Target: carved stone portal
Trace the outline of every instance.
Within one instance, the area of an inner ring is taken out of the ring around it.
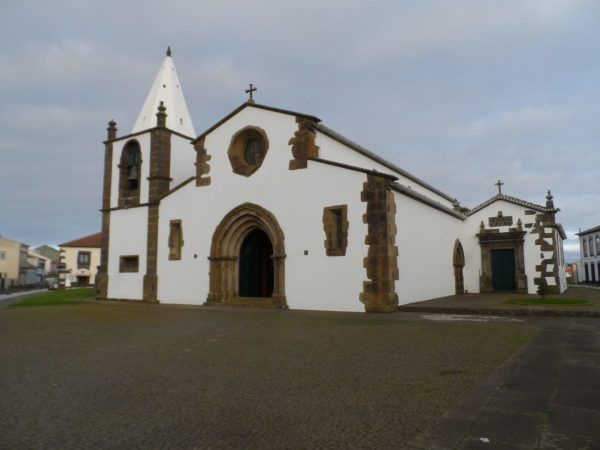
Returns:
[[[210,285],[206,304],[222,304],[262,306],[287,309],[285,293],[285,256],[284,235],[274,215],[265,209],[255,204],[245,203],[230,211],[223,219],[215,230],[212,241],[210,257]],[[271,297],[259,298],[240,297],[239,289],[240,253],[242,244],[247,236],[256,229],[263,231],[270,240],[273,250],[271,257],[273,261],[273,290]]]
[[[465,265],[465,260],[463,247],[458,239],[456,239],[454,248],[453,259],[453,263],[455,279],[455,294],[459,295],[464,293],[464,284],[463,269]]]
[[[489,292],[493,292],[492,250],[514,250],[515,284],[515,292],[523,293],[527,293],[527,277],[525,273],[524,250],[524,239],[526,232],[513,229],[514,231],[504,232],[506,233],[492,232],[498,230],[482,230],[478,235],[481,251],[481,263],[480,290],[482,293]]]

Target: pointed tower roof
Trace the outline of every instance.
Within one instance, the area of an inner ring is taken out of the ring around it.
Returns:
[[[196,137],[195,132],[184,98],[182,89],[175,68],[169,46],[166,55],[132,130],[132,134],[144,130],[157,126],[156,118],[157,108],[162,100],[166,109],[167,118],[166,123],[167,128],[190,137]]]

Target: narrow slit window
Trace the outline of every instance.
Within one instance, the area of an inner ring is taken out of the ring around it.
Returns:
[[[170,220],[170,229],[168,242],[169,246],[169,260],[181,260],[182,251],[183,243],[184,245],[182,230],[182,224],[181,220]]]
[[[324,229],[326,238],[324,244],[325,244],[326,254],[329,256],[343,256],[345,255],[348,242],[348,230],[349,224],[347,218],[347,205],[324,207],[323,219]]]

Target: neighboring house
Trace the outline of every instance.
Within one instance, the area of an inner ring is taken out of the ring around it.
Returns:
[[[64,266],[66,271],[65,286],[67,287],[75,285],[82,286],[94,285],[96,278],[97,268],[100,263],[100,245],[101,233],[97,233],[92,235],[87,236],[71,241],[59,245],[61,262]]]
[[[56,277],[57,273],[57,265],[60,258],[60,254],[59,250],[47,245],[41,245],[43,246],[36,247],[33,251],[38,254],[43,256],[50,261],[50,266],[46,266],[47,276]]]
[[[578,265],[578,278],[579,282],[592,283],[600,283],[600,225],[575,234],[579,237],[581,261]]]
[[[0,236],[0,289],[9,289],[13,287],[24,287],[35,284],[37,279],[36,270],[36,266],[29,265],[28,258],[28,245],[9,239]]]
[[[46,278],[51,274],[53,265],[55,269],[55,263],[51,259],[40,254],[32,250],[28,250],[28,262],[31,268],[35,268],[35,279],[34,283],[38,284],[42,284],[46,282]]]
[[[394,312],[400,304],[460,293],[505,291],[534,294],[543,278],[553,293],[566,290],[563,251],[564,229],[555,221],[558,210],[549,191],[543,206],[503,194],[498,181],[498,193],[473,209],[463,207],[453,198],[325,126],[317,117],[254,103],[251,86],[248,100],[200,135],[196,136],[169,51],[130,134],[118,136],[115,121],[110,121],[105,148],[102,218],[102,257],[98,282],[99,298],[140,300],[166,303],[252,305],[286,308],[380,312]]]

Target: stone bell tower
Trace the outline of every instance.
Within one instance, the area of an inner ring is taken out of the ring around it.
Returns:
[[[110,274],[117,275],[121,272],[137,272],[143,285],[143,301],[157,302],[157,252],[159,204],[162,197],[172,186],[173,135],[176,139],[187,138],[188,142],[196,135],[173,62],[171,50],[169,48],[130,134],[117,137],[116,122],[110,121],[108,129],[108,137],[105,144],[104,179],[102,210],[102,253],[98,281],[98,298],[111,298],[110,285],[119,281],[109,279]],[[111,229],[111,214],[118,212],[122,218],[124,214],[133,214],[140,208],[147,208],[147,242],[134,252],[133,264],[143,263],[132,270],[124,270],[120,267],[109,267],[109,265],[121,265],[119,258],[122,249],[111,245],[111,235],[132,232],[115,226]]]

